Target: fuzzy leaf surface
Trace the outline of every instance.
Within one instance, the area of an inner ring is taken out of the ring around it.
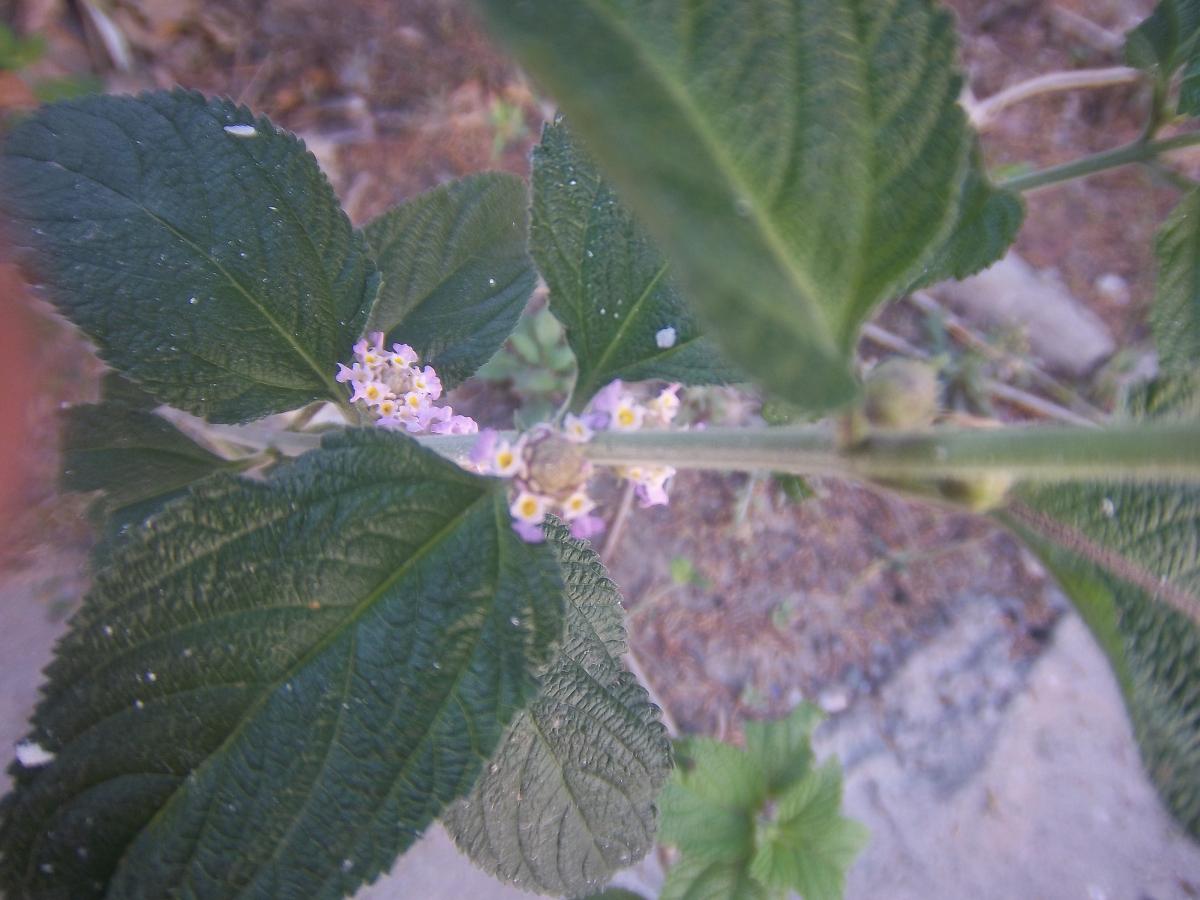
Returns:
[[[915,279],[921,260],[947,232],[956,211],[970,140],[960,106],[953,20],[931,0],[749,0],[700,4],[647,0],[528,0],[477,0],[491,26],[533,75],[555,96],[598,164],[669,258],[684,290],[729,358],[777,394],[812,409],[826,409],[851,401],[857,389],[848,364],[860,324],[877,304]]]
[[[365,233],[384,278],[379,297],[371,315],[368,330],[386,332],[389,346],[395,342],[410,344],[426,363],[434,366],[448,389],[474,374],[508,339],[538,280],[528,253],[529,223],[528,188],[517,176],[491,172],[466,177],[428,191],[383,214],[366,227]]]
[[[621,204],[613,190],[561,120],[546,127],[533,156],[533,192],[532,253],[550,289],[550,308],[564,326],[579,367],[575,393],[576,405],[582,407],[590,397],[614,379],[629,381],[661,379],[692,384],[724,383],[737,377],[711,342],[704,337],[697,319],[684,299],[664,257]],[[671,328],[669,346],[659,346],[658,332]]]
[[[106,399],[99,403],[73,406],[62,413],[61,449],[62,453],[62,489],[76,492],[103,491],[97,510],[119,519],[147,514],[182,492],[193,483],[217,472],[236,467],[232,463],[213,454],[154,412],[116,399]]]
[[[1195,837],[1200,837],[1200,626],[1200,489],[1193,485],[1091,484],[1025,487],[1017,503],[1001,516],[1042,558],[1066,591],[1106,652],[1123,691],[1146,769],[1178,821]],[[1189,391],[1174,391],[1160,386],[1140,404],[1158,416],[1195,415],[1186,404],[1195,396]]]
[[[1185,375],[1194,371],[1200,356],[1200,189],[1194,189],[1183,198],[1159,231],[1156,243],[1158,266],[1157,284],[1151,323],[1161,368],[1170,374]]]
[[[176,90],[131,96],[94,96],[45,107],[21,122],[7,139],[0,169],[0,210],[14,222],[18,240],[32,247],[32,262],[58,307],[96,342],[104,359],[162,401],[218,422],[239,422],[294,408],[318,398],[345,398],[332,374],[362,329],[379,283],[363,237],[354,232],[320,169],[301,141],[229,101]]]
[[[523,543],[512,531],[501,484],[466,473],[401,436],[364,431],[337,436],[261,483],[219,475],[169,506],[101,572],[50,668],[30,738],[56,756],[46,767],[11,767],[16,786],[0,807],[0,886],[8,897],[236,896],[250,898],[337,898],[384,872],[446,806],[469,790],[515,714],[537,693],[536,673],[549,663],[562,634],[562,580],[552,550]]]
[[[517,717],[470,796],[453,806],[443,820],[460,848],[489,873],[527,889],[554,895],[579,896],[603,887],[617,870],[640,860],[654,845],[657,817],[654,801],[671,769],[670,745],[655,708],[634,676],[623,669],[620,660],[627,649],[619,594],[594,552],[555,525],[548,538],[558,554],[566,588],[566,637],[558,659],[543,677],[541,694]]]
[[[1195,0],[1161,0],[1150,15],[1126,35],[1125,55],[1128,62],[1135,67],[1157,71],[1164,80],[1169,80],[1172,74],[1195,56],[1200,30],[1200,3]]]
[[[982,156],[977,142],[966,174],[953,228],[942,240],[925,262],[917,279],[907,290],[911,291],[949,279],[962,280],[983,270],[1003,257],[1016,238],[1024,219],[1024,204],[1018,194],[992,185],[984,169]]]

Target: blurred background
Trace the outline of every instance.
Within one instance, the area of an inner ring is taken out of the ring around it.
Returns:
[[[817,737],[818,753],[839,753],[847,770],[847,812],[870,826],[873,841],[850,874],[849,897],[1159,900],[1200,897],[1200,851],[1173,827],[1142,773],[1114,683],[1098,650],[1036,559],[992,525],[845,483],[683,473],[676,479],[671,507],[618,513],[605,544],[605,560],[626,597],[633,650],[665,711],[680,730],[737,740],[744,719],[778,716],[808,698],[831,715]],[[481,32],[462,0],[0,0],[0,130],[40,102],[95,91],[128,92],[179,85],[234,98],[303,137],[357,224],[442,181],[487,168],[528,174],[528,155],[553,107]],[[1030,196],[1027,221],[1012,255],[980,277],[890,305],[867,331],[862,356],[925,355],[938,365],[947,402],[961,414],[1014,420],[1087,418],[1112,406],[1125,386],[1153,370],[1145,319],[1153,288],[1152,233],[1177,197],[1176,187],[1142,170],[1121,170]],[[96,397],[102,368],[83,341],[22,278],[14,248],[0,241],[0,559],[0,749],[19,741],[54,641],[87,586],[88,498],[57,491],[58,410]],[[955,0],[970,97],[980,99],[1045,72],[1120,65],[1122,34],[1152,8],[1151,0]],[[1114,146],[1136,137],[1145,100],[1133,84],[1046,95],[1003,109],[987,123],[983,146],[992,167],[1008,174]],[[516,335],[455,402],[489,425],[536,420],[562,397],[572,365],[561,331],[537,294]],[[518,896],[474,872],[436,833],[364,897]],[[753,391],[706,389],[687,392],[687,419],[727,424],[759,421],[764,411]],[[653,860],[626,881],[649,892],[660,875]]]

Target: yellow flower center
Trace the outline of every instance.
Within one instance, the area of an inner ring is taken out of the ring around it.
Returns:
[[[631,408],[626,407],[619,410],[617,416],[618,422],[623,426],[629,426],[635,423],[635,414]]]
[[[514,462],[514,454],[509,450],[503,450],[498,453],[496,457],[496,462],[499,468],[508,468]]]
[[[524,499],[521,504],[520,509],[522,517],[531,518],[537,512],[538,506],[536,499],[530,497]]]

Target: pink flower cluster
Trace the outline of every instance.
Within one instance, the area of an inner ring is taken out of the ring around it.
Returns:
[[[353,349],[355,361],[350,367],[339,363],[336,381],[351,386],[353,393],[350,399],[376,417],[376,425],[381,428],[419,433],[446,434],[470,434],[479,431],[476,422],[468,416],[454,415],[451,407],[433,405],[442,395],[442,386],[436,371],[430,366],[420,367],[418,354],[407,344],[393,344],[390,351],[384,348],[385,337],[382,332],[375,332],[357,343]]]
[[[545,423],[509,442],[492,429],[482,432],[469,457],[475,471],[512,479],[510,511],[514,528],[525,541],[535,543],[544,540],[542,524],[551,513],[567,522],[575,539],[589,539],[603,532],[605,521],[593,513],[596,505],[586,489],[593,470],[580,448],[599,430],[631,431],[646,427],[667,428],[679,410],[678,384],[673,384],[646,403],[639,403],[618,379],[598,393],[583,416],[567,415],[560,431]],[[629,466],[616,469],[617,475],[633,482],[642,507],[667,504],[667,484],[676,471],[669,466]]]
[[[677,383],[671,385],[643,404],[637,401],[620,380],[615,380],[597,394],[589,405],[589,425],[596,430],[632,431],[647,428],[656,429],[669,427],[679,410],[678,392],[681,386]],[[668,504],[667,484],[677,471],[671,466],[627,466],[616,468],[616,474],[634,483],[636,495],[642,507]]]
[[[470,460],[478,472],[512,478],[510,511],[514,528],[525,541],[536,544],[544,539],[542,525],[547,515],[554,514],[568,523],[572,536],[579,540],[593,538],[605,529],[604,519],[592,514],[596,504],[587,493],[587,483],[593,472],[578,446],[591,437],[591,431],[577,417],[568,416],[568,428],[561,432],[546,424],[539,425],[510,442],[490,428],[482,432],[470,455]]]

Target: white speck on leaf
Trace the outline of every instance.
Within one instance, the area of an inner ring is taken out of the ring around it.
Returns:
[[[1113,518],[1115,515],[1116,509],[1114,501],[1110,498],[1106,497],[1102,500],[1101,507],[1102,514],[1107,518]]]
[[[232,136],[242,138],[252,138],[259,135],[254,125],[242,124],[224,126],[224,131]]]
[[[55,754],[42,747],[39,743],[31,741],[22,741],[16,745],[15,750],[17,760],[20,765],[26,768],[34,768],[46,765],[55,758]]]
[[[676,344],[677,334],[675,328],[668,326],[657,331],[655,335],[655,341],[657,346],[661,349],[667,349],[672,347]]]

